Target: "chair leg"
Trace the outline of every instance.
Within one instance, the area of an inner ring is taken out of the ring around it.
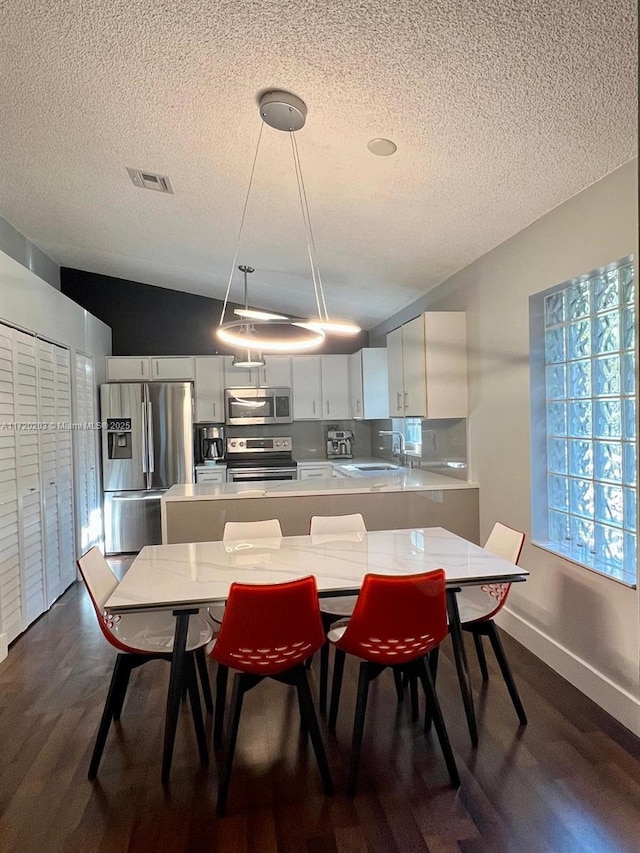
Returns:
[[[400,704],[403,700],[404,696],[403,677],[400,669],[393,667],[393,674],[395,686],[398,701]]]
[[[489,675],[482,640],[482,635],[472,630],[473,638],[480,668],[483,682],[487,682],[489,679]]]
[[[428,704],[432,709],[431,713],[450,778],[452,786],[457,789],[460,785],[460,780],[455,760],[446,729],[444,721],[430,671],[425,665],[424,659],[420,659],[417,663],[417,672],[422,684]]]
[[[204,648],[200,647],[194,652],[202,690],[203,697],[207,713],[213,713],[213,702],[208,671]]]
[[[189,695],[196,736],[201,762],[204,766],[208,764],[208,751],[205,731],[200,702],[200,697],[196,673],[196,668],[193,654],[188,654],[185,661],[185,678]]]
[[[509,665],[496,627],[492,619],[486,623],[486,630],[506,684],[512,701],[521,725],[527,725],[528,720],[523,706]]]
[[[223,737],[224,718],[228,677],[228,667],[218,664],[216,680],[216,699],[215,704],[214,727],[213,741],[216,748],[222,744]]]
[[[91,781],[96,777],[110,726],[119,697],[123,690],[123,684],[125,690],[130,674],[132,661],[130,655],[125,653],[119,653],[116,659],[108,692],[104,707],[88,772],[88,777]]]
[[[350,760],[347,784],[347,796],[351,798],[355,796],[357,784],[357,779],[362,743],[370,677],[370,664],[363,661],[360,665],[358,686]]]
[[[333,676],[331,692],[330,711],[328,725],[329,732],[335,733],[340,697],[345,658],[345,654],[341,649],[335,648],[334,661]]]
[[[326,714],[327,703],[328,681],[329,657],[330,649],[329,642],[326,640],[320,650],[319,701],[319,710],[323,715]]]
[[[129,659],[130,655],[127,660],[128,666],[123,666],[123,670],[115,699],[113,711],[113,720],[117,722],[120,720],[122,710],[130,677],[130,674],[133,668]]]
[[[243,700],[245,690],[244,685],[245,675],[237,672],[234,677],[231,707],[231,724],[226,761],[220,781],[217,802],[217,814],[221,816],[225,813],[234,755]]]
[[[409,688],[411,708],[411,718],[414,723],[419,719],[419,709],[418,690],[417,677],[413,674],[409,674]]]
[[[439,658],[439,645],[428,654],[428,664],[435,690]],[[424,730],[425,734],[428,734],[431,728],[432,720],[431,711],[429,703],[427,701],[426,705],[424,725]]]
[[[314,706],[305,669],[301,666],[293,670],[300,712],[305,728],[309,732],[322,779],[325,794],[333,794],[333,784]]]

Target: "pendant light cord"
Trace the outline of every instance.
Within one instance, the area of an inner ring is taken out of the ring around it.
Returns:
[[[317,253],[312,229],[309,209],[299,153],[294,131],[290,131],[290,136],[299,196],[310,265],[319,320],[329,320],[317,257]]]
[[[228,304],[231,286],[239,251],[240,242],[243,232],[248,204],[253,182],[262,134],[264,127],[264,121],[261,125],[250,175],[249,183],[246,195],[238,234],[230,273],[222,309],[220,320],[220,325],[223,325],[226,309]],[[246,287],[246,273],[245,275],[245,289]],[[246,288],[245,290],[245,300],[246,298]]]

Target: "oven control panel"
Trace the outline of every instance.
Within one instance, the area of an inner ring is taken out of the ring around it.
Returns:
[[[226,450],[227,454],[257,453],[263,453],[292,452],[292,437],[235,437],[226,439]]]

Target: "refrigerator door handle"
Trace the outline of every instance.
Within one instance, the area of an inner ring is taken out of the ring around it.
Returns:
[[[147,439],[148,433],[147,420],[146,403],[142,402],[141,407],[142,405],[142,469],[143,473],[148,473],[148,458]]]
[[[155,458],[153,434],[153,406],[151,402],[147,402],[148,409],[147,422],[147,434],[148,456],[148,471],[152,474],[155,470]]]

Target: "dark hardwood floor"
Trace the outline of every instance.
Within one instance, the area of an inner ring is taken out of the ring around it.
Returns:
[[[121,723],[111,730],[97,781],[89,783],[86,773],[115,655],[102,638],[83,586],[77,584],[13,646],[0,668],[0,853],[153,851],[239,853],[306,851],[313,853],[384,853],[522,851],[617,853],[640,850],[640,742],[518,644],[504,637],[530,721],[522,730],[492,658],[489,688],[482,692],[476,664],[473,660],[481,745],[471,749],[460,696],[446,643],[438,678],[439,694],[462,779],[460,791],[452,791],[434,734],[425,742],[420,725],[411,724],[407,705],[398,708],[391,674],[384,674],[373,684],[368,711],[358,796],[351,801],[343,794],[356,680],[356,666],[347,667],[336,739],[324,733],[337,792],[325,798],[309,742],[301,735],[294,690],[268,681],[246,695],[226,818],[215,818],[218,773],[214,758],[208,770],[201,769],[187,706],[181,713],[170,787],[164,791],[159,780],[168,667],[162,662],[151,662],[133,673]]]

